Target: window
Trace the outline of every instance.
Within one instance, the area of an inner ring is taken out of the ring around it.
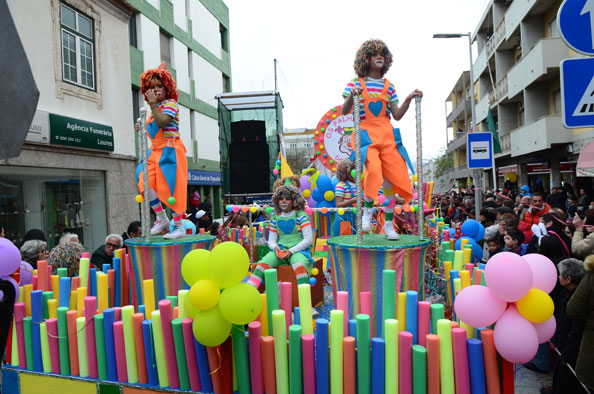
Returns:
[[[228,52],[228,47],[227,30],[221,23],[219,26],[220,31],[221,47],[223,50]]]
[[[94,50],[93,21],[79,12],[61,3],[60,8],[62,55],[62,63],[63,77],[64,81],[90,89],[95,91],[94,58]]]
[[[229,92],[231,91],[230,82],[229,76],[223,75],[223,91],[224,93]]]
[[[170,41],[171,41],[170,37],[165,34],[164,32],[160,31],[160,47],[161,61],[162,61],[166,62],[167,68],[167,69],[171,70],[171,58]]]
[[[138,119],[140,116],[140,91],[137,87],[132,87],[132,96],[133,116],[133,123],[135,124]]]
[[[134,47],[138,49],[137,28],[137,24],[136,20],[137,14],[134,14],[130,17],[128,25],[129,35],[129,44]]]
[[[187,52],[188,58],[188,75],[190,79],[194,79],[193,64],[193,52],[192,50],[188,48],[188,54]]]

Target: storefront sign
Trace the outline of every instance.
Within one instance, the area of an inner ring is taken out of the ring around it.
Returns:
[[[221,174],[217,172],[202,171],[196,170],[188,170],[188,184],[193,185],[212,185],[221,186]]]
[[[25,139],[28,142],[49,143],[50,130],[49,123],[49,113],[45,111],[37,110],[34,116],[27,135]]]
[[[577,162],[560,162],[560,173],[575,173],[576,171],[576,166]]]
[[[527,164],[527,172],[529,175],[540,174],[546,173],[546,174],[550,173],[550,170],[547,163],[531,163]]]
[[[75,147],[95,149],[114,152],[114,140],[112,127],[82,120],[62,116],[53,114],[49,114],[50,132],[50,144],[71,146]]]
[[[504,176],[509,173],[517,173],[517,165],[510,165],[512,166],[507,166],[498,168],[498,175],[500,176]]]

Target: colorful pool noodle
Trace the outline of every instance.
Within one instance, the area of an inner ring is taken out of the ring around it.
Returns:
[[[371,349],[371,319],[369,315],[363,314],[359,314],[356,316],[357,326],[357,345],[358,349],[357,354],[357,377],[358,393],[363,394],[367,394],[371,392],[371,357],[370,353]]]
[[[51,365],[51,372],[55,374],[60,374],[60,359],[58,337],[58,325],[57,318],[52,318],[47,320],[46,321],[46,331],[48,339],[49,356]]]
[[[199,375],[202,388],[201,389],[206,392],[213,392],[213,386],[208,364],[208,360],[207,351],[205,346],[201,344],[194,338],[194,347],[198,364]]]
[[[122,306],[121,299],[121,287],[122,283],[121,272],[121,259],[114,257],[112,265],[113,267],[115,277],[113,305],[116,306]]]
[[[142,323],[143,338],[144,346],[144,351],[146,363],[147,375],[149,385],[153,386],[157,386],[159,384],[156,366],[156,361],[154,355],[153,339],[152,330],[152,320],[144,320]]]
[[[435,334],[428,334],[426,337],[427,361],[427,394],[440,394],[440,362],[439,341],[439,337]]]
[[[23,319],[24,334],[26,353],[26,359],[27,363],[26,369],[30,371],[34,371],[34,365],[33,342],[32,319],[29,315]]]
[[[487,389],[488,394],[500,394],[500,385],[498,363],[497,352],[494,343],[494,331],[491,329],[481,330],[481,339],[483,350],[484,367]]]
[[[19,359],[19,368],[26,369],[27,366],[25,340],[24,333],[23,320],[26,315],[26,308],[24,303],[15,303],[14,310],[14,316],[16,332],[17,340],[17,344]]]
[[[192,328],[192,319],[187,317],[181,320],[182,333],[185,350],[186,364],[188,368],[188,373],[190,388],[193,391],[201,391],[201,384],[197,360],[195,349],[193,344],[194,338]],[[139,314],[135,314],[134,317],[139,316]],[[145,375],[146,373],[146,367],[145,369]]]
[[[456,394],[470,394],[470,381],[469,377],[468,354],[466,342],[466,330],[462,328],[454,328],[452,331],[452,338],[454,363]]]
[[[455,250],[454,254],[453,269],[458,271],[464,268],[464,251],[462,250]],[[464,241],[464,240],[465,239],[461,240]]]
[[[431,333],[438,335],[437,334],[437,323],[440,319],[444,319],[444,305],[442,304],[431,304],[430,306],[431,322]]]
[[[303,334],[314,334],[312,314],[311,288],[310,284],[298,284],[299,308],[299,319],[302,329]]]
[[[89,271],[89,295],[92,296],[97,297],[97,272],[96,268],[90,268]]]
[[[440,319],[437,323],[437,333],[439,337],[440,352],[440,371],[441,393],[444,394],[455,394],[455,389],[453,363],[452,341],[451,326],[452,322],[450,320]]]
[[[131,305],[127,305],[122,308],[122,317],[124,340],[125,346],[124,350],[126,361],[126,365],[127,379],[128,383],[138,383],[138,369],[137,360],[136,343],[134,337],[133,317],[134,311],[134,307]]]
[[[412,357],[413,335],[407,331],[400,331],[398,334],[398,354],[399,364],[398,368],[399,380],[399,394],[412,394]]]
[[[262,302],[262,308],[259,315],[257,320],[261,323],[262,327],[261,328],[262,333],[265,335],[269,335],[268,313],[267,302],[266,293],[261,293],[263,294],[260,294]]]
[[[38,284],[37,289],[43,291],[48,291],[49,289],[49,278],[47,275],[47,267],[48,265],[46,260],[39,260],[37,263],[37,268]]]
[[[43,372],[43,364],[41,350],[40,325],[43,321],[43,290],[36,290],[31,292],[32,325],[32,340],[34,360],[34,370],[37,372]]]
[[[342,345],[344,334],[343,330],[344,324],[343,325],[344,312],[339,310],[332,310],[330,313],[330,332],[331,330],[330,339],[330,392],[333,394],[338,394],[343,392],[343,350]]]
[[[381,394],[385,393],[385,343],[384,339],[380,338],[373,338],[371,346],[372,346],[372,370],[373,372],[371,385],[372,389],[372,394]]]
[[[447,296],[449,305],[453,305],[452,287],[451,284],[450,277],[450,273],[452,270],[452,262],[448,260],[449,261],[444,261],[443,266],[444,264],[444,270],[446,282]]]
[[[121,274],[121,285],[122,289],[121,293],[122,301],[122,305],[126,305],[130,303],[130,293],[129,289],[130,277],[128,268],[130,264],[129,259],[129,254],[125,253],[126,249],[122,249],[123,253],[122,255]]]
[[[118,382],[117,363],[115,353],[115,344],[113,332],[113,325],[116,320],[115,310],[112,308],[108,308],[103,311],[104,320],[103,321],[104,325],[105,343],[107,361],[108,375],[108,380],[114,382]]]
[[[51,291],[44,291],[42,294],[42,318],[45,320],[49,318],[48,301],[52,299],[53,297],[53,292]]]
[[[125,348],[125,341],[124,326],[123,321],[119,320],[113,324],[115,351],[116,363],[118,375],[118,382],[123,383],[128,382]]]
[[[344,334],[348,333],[348,323],[349,309],[348,298],[349,294],[345,291],[337,291],[336,294],[335,310],[342,310],[345,317],[343,320],[344,321],[343,330]]]
[[[453,269],[449,271],[450,279],[449,277],[450,289],[451,287],[452,304],[451,304],[453,307],[456,297],[455,284],[454,279],[459,279],[459,275],[458,271]],[[455,317],[455,313],[454,311],[454,315]]]
[[[277,273],[276,269],[266,269],[265,272],[265,284],[267,300],[267,311],[269,326],[269,335],[273,335],[272,318],[272,311],[280,309],[278,295]]]
[[[385,365],[386,371],[392,371],[392,373],[385,373],[385,390],[386,394],[397,394],[399,385],[398,370],[399,366],[398,359],[398,321],[395,319],[388,319],[384,321],[385,343],[385,350],[386,358]]]
[[[274,354],[275,350],[274,343],[274,338],[271,336],[262,337],[263,370],[264,371],[263,378],[265,390],[266,393],[276,393],[276,385],[275,362],[275,358]]]
[[[52,373],[52,368],[50,358],[50,353],[48,337],[46,322],[40,323],[40,337],[41,347],[42,359],[43,373]]]
[[[472,260],[472,248],[466,248],[466,246],[463,250],[463,260],[464,264],[461,268],[461,270],[465,268],[467,264],[471,264]]]
[[[233,363],[233,352],[232,339],[229,335],[226,340],[219,346],[220,352],[220,368],[218,373],[220,374],[220,384],[221,394],[232,394],[238,388],[234,388],[235,382],[234,370]]]
[[[180,388],[183,390],[190,390],[190,382],[188,372],[188,367],[186,355],[186,350],[184,346],[184,340],[182,324],[183,319],[177,318],[171,321],[171,327],[173,335],[178,372]]]
[[[77,311],[77,319],[78,317],[78,312],[77,303],[78,301],[77,296],[77,292],[78,291],[74,290],[70,292],[70,302],[69,309]]]
[[[19,365],[18,345],[17,336],[16,323],[14,317],[12,321],[11,343],[11,355],[10,362],[11,366],[18,367]]]
[[[87,288],[85,287],[78,287],[76,291],[76,308],[78,313],[77,317],[83,317],[84,301],[84,299],[87,295]]]
[[[289,393],[289,378],[287,354],[287,342],[284,311],[280,310],[274,310],[272,313],[272,323],[274,335],[275,364],[277,393],[280,394],[285,394]],[[266,270],[267,273],[270,270]]]
[[[370,332],[370,336],[373,336],[374,332],[373,319],[372,307],[371,296],[371,292],[360,292],[359,296],[360,304],[360,313],[365,314],[369,316]]]
[[[253,394],[263,394],[264,392],[263,380],[262,361],[261,332],[261,322],[254,321],[248,324],[249,342],[249,348],[251,388]]]
[[[161,319],[161,315],[159,310],[154,310],[151,315],[152,321],[152,329],[155,352],[155,359],[157,367],[158,377],[160,387],[169,387],[169,379],[167,363],[165,353],[165,349]]]
[[[418,339],[418,292],[410,290],[406,292],[406,331],[410,332],[413,336],[413,344],[416,344]]]
[[[59,341],[60,363],[60,375],[70,375],[71,368],[70,367],[69,345],[68,338],[69,333],[68,328],[67,316],[68,308],[64,307],[59,307],[57,312],[58,314],[58,329]]]
[[[81,258],[80,260],[79,271],[80,283],[80,287],[88,288],[89,286],[89,275],[90,259],[86,258]]]
[[[78,351],[78,345],[77,332],[76,319],[78,318],[76,310],[69,310],[66,312],[67,328],[67,337],[69,362],[70,368],[70,372],[72,376],[79,376],[80,372],[79,368]],[[62,356],[61,352],[62,350],[60,348],[60,360]]]
[[[343,390],[344,388],[343,394],[355,394],[357,386],[356,383],[356,361],[355,338],[350,336],[343,337]]]
[[[75,291],[80,287],[80,277],[76,276],[78,277],[72,277],[71,280],[71,291]]]
[[[329,356],[328,352],[329,346],[329,323],[327,319],[317,319],[316,322],[315,338],[316,374],[316,386],[317,394],[329,394]]]
[[[107,357],[105,347],[104,317],[102,314],[94,315],[93,322],[95,333],[95,340],[97,360],[97,364],[98,378],[101,380],[108,380]]]
[[[185,300],[189,291],[190,290],[179,290],[178,293],[178,308],[179,306],[178,313],[178,317],[179,317],[183,319],[187,317],[190,317],[187,312],[185,308]]]
[[[514,394],[514,364],[508,361],[501,357],[501,374],[502,390],[502,394]]]
[[[79,367],[79,373],[80,377],[89,377],[88,368],[88,362],[87,347],[85,329],[85,317],[77,317],[76,322],[77,334],[77,339]]]
[[[92,296],[84,298],[85,310],[84,312],[85,316],[85,328],[87,349],[88,361],[88,370],[90,378],[95,379],[98,377],[97,354],[95,334],[94,318],[97,308],[96,297]]]
[[[135,345],[138,374],[138,380],[140,384],[147,384],[148,382],[145,353],[143,337],[142,324],[144,317],[144,313],[134,313],[132,317],[133,328]]]
[[[155,308],[154,287],[154,283],[153,279],[145,279],[143,282],[143,297],[145,308],[145,319],[150,320],[152,312]]]
[[[300,325],[291,325],[289,329],[289,385],[291,393],[301,393],[303,388],[302,350],[302,344],[301,339],[302,333],[302,329]]]
[[[462,270],[459,272],[461,283],[461,288],[463,289],[471,285],[470,278],[470,271],[466,270]]]
[[[47,301],[48,317],[49,318],[57,318],[57,313],[58,301],[55,299],[51,299]]]
[[[483,274],[483,270],[481,269],[475,269],[473,273],[473,279],[472,284],[475,285],[480,285],[481,283],[481,278]]]
[[[301,337],[303,358],[303,392],[306,394],[315,394],[316,392],[315,356],[315,337],[311,334],[306,334]],[[353,378],[357,375],[353,373]],[[357,387],[354,383],[352,387]],[[252,389],[253,394],[256,394]]]
[[[177,361],[175,354],[175,347],[171,325],[172,319],[172,305],[170,300],[162,300],[158,302],[163,336],[163,340],[167,364],[169,380],[169,386],[172,388],[179,388],[180,386]]]
[[[417,303],[418,317],[418,322],[417,327],[418,335],[417,340],[419,345],[426,347],[426,335],[430,333],[431,323],[430,310],[431,304],[426,301],[420,301]]]
[[[413,394],[423,394],[427,393],[427,352],[426,348],[420,345],[413,345],[412,350],[412,361],[413,369],[412,367],[413,383]]]
[[[382,275],[382,316],[381,325],[378,330],[382,335],[385,340],[385,335],[383,335],[383,328],[384,324],[383,322],[387,319],[396,319],[396,270],[383,270]]]
[[[472,393],[486,393],[486,386],[483,355],[481,340],[471,338],[466,340],[468,352],[468,361],[470,377],[470,388]]]
[[[115,294],[115,272],[112,268],[107,271],[108,279],[109,307],[114,307],[116,306],[114,302]]]
[[[279,308],[285,311],[285,315],[287,331],[292,322],[292,284],[289,282],[280,282],[280,293]],[[288,330],[287,335],[288,337]]]

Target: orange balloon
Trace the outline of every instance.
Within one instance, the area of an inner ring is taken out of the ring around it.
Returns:
[[[406,212],[410,212],[411,210],[411,208],[409,204],[407,203],[406,202],[403,206],[403,210]]]
[[[324,207],[322,208],[321,209],[321,213],[325,214],[328,213],[328,208]]]
[[[248,207],[242,207],[242,211],[245,213],[247,213],[249,209]]]
[[[398,214],[400,214],[402,212],[402,208],[398,206],[393,209],[395,209],[395,213]]]

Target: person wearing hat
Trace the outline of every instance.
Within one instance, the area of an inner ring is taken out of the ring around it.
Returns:
[[[198,229],[203,228],[206,230],[209,229],[212,223],[212,220],[207,212],[201,209],[196,212],[195,216],[197,220],[197,225]]]
[[[530,189],[531,188],[527,185],[523,185],[520,189],[521,195],[524,196],[531,196]]]

